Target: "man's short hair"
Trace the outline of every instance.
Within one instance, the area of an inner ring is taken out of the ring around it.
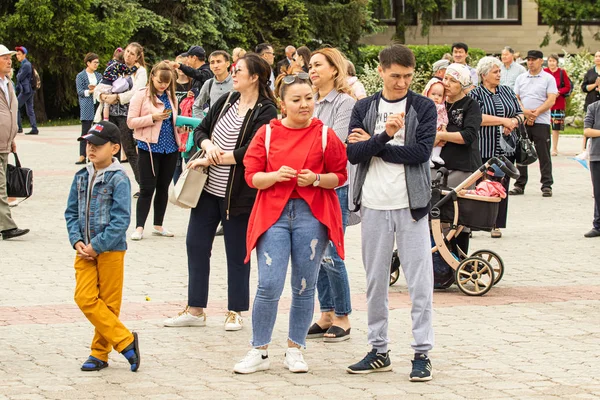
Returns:
[[[456,47],[456,49],[461,49],[465,50],[466,53],[468,53],[468,45],[462,42],[455,42],[457,43],[453,43],[452,46],[451,50],[453,51]]]
[[[268,43],[260,43],[262,44],[258,44],[255,48],[255,53],[259,55],[259,56],[263,54],[264,52],[270,50],[268,49],[273,47]]]
[[[514,48],[513,50],[510,46],[506,46],[502,49],[507,51],[511,54],[514,55],[515,53]]]
[[[226,51],[220,50],[215,50],[217,51],[213,51],[209,56],[209,62],[211,58],[219,56],[223,56],[223,57],[226,62],[230,62],[230,56]]]
[[[414,55],[412,51],[407,47],[403,45],[397,44],[393,44],[381,50],[378,57],[380,66],[384,69],[390,68],[394,64],[410,68],[410,67],[414,68],[416,64],[416,60]]]

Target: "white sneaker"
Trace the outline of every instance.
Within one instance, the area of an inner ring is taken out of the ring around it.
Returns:
[[[177,316],[170,318],[166,319],[163,323],[165,327],[201,327],[206,325],[206,314],[204,313],[198,316],[194,316],[188,312],[189,306],[184,311],[179,313]]]
[[[139,233],[137,230],[133,232],[131,236],[131,240],[138,241],[142,239],[143,237],[143,232]]]
[[[285,355],[284,364],[291,372],[298,373],[303,373],[308,372],[309,368],[303,357],[302,352],[297,348],[287,348]]]
[[[164,229],[164,226],[162,230],[153,229],[152,235],[155,236],[172,237],[176,236],[174,234],[165,228]]]
[[[248,374],[269,369],[270,365],[270,361],[267,355],[263,355],[261,351],[257,349],[251,349],[244,358],[234,365],[234,373],[244,374]]]
[[[434,156],[430,159],[435,163],[436,163],[440,165],[444,165],[445,164],[444,160],[440,157],[436,156]]]
[[[585,160],[587,160],[589,157],[589,151],[586,149],[579,154],[575,156],[576,159]]]
[[[233,311],[228,311],[226,315],[226,318],[224,326],[226,331],[237,331],[242,329],[243,327],[243,318],[237,312]]]

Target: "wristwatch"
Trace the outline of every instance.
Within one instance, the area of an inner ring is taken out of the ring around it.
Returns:
[[[320,174],[316,174],[316,178],[314,182],[313,181],[313,186],[315,187],[319,186],[320,182]]]

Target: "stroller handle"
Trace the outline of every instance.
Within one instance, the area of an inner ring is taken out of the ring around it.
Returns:
[[[493,157],[489,161],[490,165],[495,164],[508,176],[513,179],[517,179],[520,177],[520,173],[513,163],[508,160],[504,155],[500,155],[499,158]]]

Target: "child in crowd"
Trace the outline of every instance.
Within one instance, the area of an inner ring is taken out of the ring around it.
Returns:
[[[441,81],[436,78],[432,78],[427,84],[424,90],[423,95],[433,100],[436,106],[437,112],[437,131],[444,130],[448,124],[448,117],[445,106],[444,97],[444,87]],[[430,167],[434,169],[434,162],[440,165],[444,165],[444,161],[440,156],[443,147],[438,145],[433,148],[430,160]]]
[[[123,49],[119,47],[115,51],[105,70],[101,81],[95,89],[100,94],[116,94],[123,93],[131,89],[133,85],[133,83],[130,77],[124,79],[124,77],[132,74],[137,70],[137,66],[129,67],[124,63],[124,54]],[[109,118],[109,111],[110,107],[108,104],[100,102],[102,108],[103,120],[107,121]]]
[[[126,248],[126,231],[130,223],[131,203],[131,188],[129,179],[125,170],[114,156],[120,149],[120,129],[109,121],[103,121],[91,127],[88,133],[77,140],[87,142],[87,155],[90,161],[87,166],[76,173],[70,191],[65,215],[70,243],[76,251],[75,266],[76,285],[74,299],[86,317],[95,326],[95,332],[91,347],[91,354],[81,367],[81,371],[97,371],[108,367],[108,356],[113,348],[125,356],[129,363],[131,371],[136,372],[140,365],[139,343],[137,333],[130,332],[119,319],[122,296],[124,268],[124,259]]]
[[[483,180],[476,186],[475,190],[462,190],[460,194],[473,194],[488,197],[499,197],[503,199],[506,198],[506,190],[502,184],[505,174],[498,165],[494,164],[487,169]]]

